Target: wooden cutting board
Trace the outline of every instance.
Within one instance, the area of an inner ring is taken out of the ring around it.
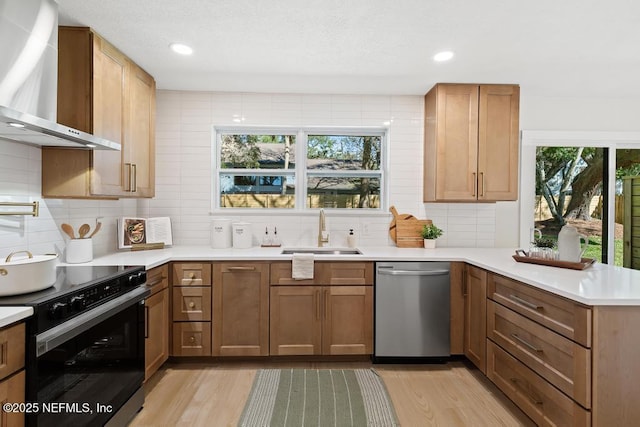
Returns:
[[[395,206],[390,206],[390,212],[392,213],[393,217],[390,223],[389,228],[389,232],[390,236],[395,243],[397,243],[397,221],[400,221],[415,218],[412,214],[399,214]]]

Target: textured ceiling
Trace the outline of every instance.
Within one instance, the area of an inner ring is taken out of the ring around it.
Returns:
[[[137,0],[60,0],[60,24],[91,26],[154,76],[160,89],[206,90],[223,91],[382,94],[424,94],[435,82],[519,83],[528,93],[545,96],[640,97],[640,2],[629,0],[542,0],[529,2],[501,0]],[[186,57],[173,54],[167,46],[176,40],[194,47],[194,54]],[[448,63],[434,63],[431,56],[444,49],[455,50],[456,56]]]

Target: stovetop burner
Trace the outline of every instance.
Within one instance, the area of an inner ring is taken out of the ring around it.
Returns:
[[[146,282],[146,273],[144,267],[136,266],[57,266],[57,280],[52,287],[33,293],[4,297],[0,297],[0,306],[30,306],[34,308],[34,313],[32,325],[37,333],[49,329],[98,305],[125,293]]]

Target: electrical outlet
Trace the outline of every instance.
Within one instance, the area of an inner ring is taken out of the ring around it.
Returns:
[[[364,236],[368,236],[369,234],[369,224],[365,222],[365,223],[362,224],[362,235]]]

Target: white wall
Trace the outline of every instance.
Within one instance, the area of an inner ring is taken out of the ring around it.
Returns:
[[[156,169],[156,198],[139,202],[139,211],[142,216],[172,216],[175,243],[185,245],[209,245],[209,238],[212,175],[211,170],[211,131],[213,125],[238,125],[237,119],[244,125],[331,126],[383,126],[385,122],[390,122],[390,202],[402,213],[410,213],[420,218],[431,218],[446,232],[440,243],[444,246],[493,246],[495,242],[495,205],[459,204],[422,204],[423,96],[370,96],[228,93],[172,91],[159,91],[157,96]],[[342,215],[331,211],[326,218],[333,245],[345,245],[348,229],[354,228],[361,245],[389,245],[388,226],[391,218],[390,214],[367,215],[361,212],[348,212]],[[255,245],[267,226],[276,226],[285,245],[314,245],[317,233],[317,215],[268,214],[258,213],[232,218],[253,223]]]
[[[391,202],[400,212],[433,219],[446,233],[441,243],[450,246],[518,246],[519,202],[506,202],[491,204],[425,204],[421,203],[422,185],[422,120],[423,108],[421,96],[369,96],[214,93],[158,91],[157,126],[157,197],[151,200],[98,201],[41,199],[41,152],[39,148],[0,140],[0,201],[41,202],[41,217],[0,216],[0,257],[16,250],[28,249],[36,253],[63,252],[66,240],[59,227],[63,221],[76,227],[85,222],[93,225],[98,217],[103,223],[103,230],[94,240],[94,252],[99,255],[116,249],[115,222],[118,217],[140,215],[151,216],[168,215],[173,218],[176,244],[209,244],[211,173],[211,126],[235,124],[234,115],[245,119],[242,123],[252,125],[380,125],[390,119]],[[521,96],[521,130],[591,130],[640,131],[640,103],[630,99],[546,98],[530,95],[523,86]],[[355,228],[363,245],[390,245],[387,234],[390,215],[370,216],[329,215],[328,223],[335,245],[344,244],[348,228]],[[256,242],[265,225],[276,226],[287,244],[315,244],[316,216],[293,215],[264,216],[252,215],[243,218],[255,224]]]
[[[136,215],[137,204],[136,200],[106,201],[46,199],[41,198],[41,148],[0,140],[0,201],[23,202],[40,201],[40,213],[39,217],[25,216],[0,216],[0,260],[13,251],[28,250],[35,254],[59,253],[64,261],[64,251],[67,239],[60,229],[60,225],[64,222],[71,224],[76,230],[82,223],[87,223],[94,227],[97,217],[103,224],[102,230],[94,237],[94,252],[96,256],[114,251],[117,247],[116,238],[116,218],[123,216]],[[5,207],[0,207],[2,211],[10,210]]]

